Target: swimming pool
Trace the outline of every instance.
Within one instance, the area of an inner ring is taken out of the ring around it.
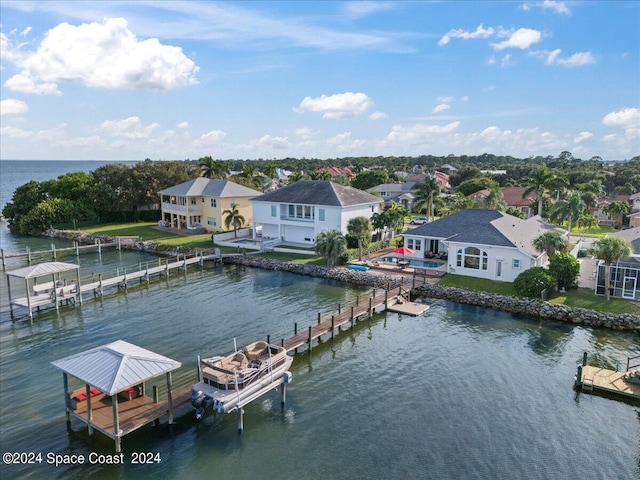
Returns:
[[[249,239],[241,239],[236,241],[233,243],[240,244],[251,244],[255,245],[259,242]]]
[[[408,259],[410,266],[422,267],[427,268],[437,268],[445,264],[443,262],[434,261],[426,260],[422,260]],[[381,261],[388,263],[397,263],[402,258],[396,257],[384,257]]]

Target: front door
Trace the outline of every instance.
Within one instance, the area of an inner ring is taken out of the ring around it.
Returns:
[[[634,299],[635,296],[637,277],[625,276],[623,281],[622,298],[629,299]]]
[[[497,260],[496,263],[496,279],[501,279],[502,277],[502,260]]]

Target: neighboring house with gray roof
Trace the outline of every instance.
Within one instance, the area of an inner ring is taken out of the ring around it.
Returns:
[[[373,187],[367,191],[378,193],[385,204],[389,205],[392,201],[400,204],[409,211],[412,211],[414,200],[414,196],[412,188],[416,183],[415,181],[409,181],[402,183],[381,184]]]
[[[565,231],[548,225],[538,216],[523,220],[498,210],[467,209],[405,232],[403,245],[415,251],[407,259],[441,258],[446,260],[448,273],[511,282],[522,272],[534,266],[543,266],[547,260],[547,255],[536,251],[532,243],[535,238],[548,230]]]
[[[223,212],[237,205],[239,213],[245,220],[244,225],[251,225],[253,221],[252,208],[248,199],[261,195],[260,192],[227,180],[200,177],[163,190],[158,192],[161,199],[161,224],[174,228],[186,228],[201,225],[206,231],[215,232],[226,230]]]
[[[611,296],[625,299],[634,300],[640,299],[640,227],[636,227],[610,234],[610,236],[616,238],[628,241],[631,245],[632,252],[630,257],[623,259],[611,265],[611,275],[610,292]],[[603,296],[605,292],[605,271],[604,263],[598,262],[595,293]]]
[[[361,190],[327,181],[299,181],[274,191],[263,194],[252,199],[254,233],[261,225],[263,238],[274,238],[284,242],[313,245],[318,234],[326,230],[335,229],[346,235],[349,220],[361,216],[368,218],[380,211],[381,199]]]

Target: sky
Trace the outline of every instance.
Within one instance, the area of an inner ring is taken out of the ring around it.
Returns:
[[[640,155],[640,2],[634,1],[389,1],[256,2],[168,1],[1,1],[0,6],[0,159],[129,160],[185,160],[210,155],[215,159],[337,158],[355,156],[477,155],[485,153],[518,157],[557,156],[565,150],[582,159],[624,160]]]

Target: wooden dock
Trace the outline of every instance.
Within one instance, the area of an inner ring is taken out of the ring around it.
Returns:
[[[582,369],[582,376],[580,380],[582,391],[589,392],[597,392],[621,396],[636,400],[640,402],[640,384],[627,381],[625,378],[629,372],[622,372],[591,366],[584,366]]]
[[[120,249],[123,244],[132,242],[132,238],[128,237],[117,237],[115,242],[102,243],[98,240],[93,244],[85,245],[81,245],[74,240],[72,247],[67,247],[57,248],[53,242],[49,250],[41,250],[33,251],[27,246],[24,252],[5,252],[4,249],[0,249],[0,254],[3,271],[6,267],[6,261],[9,259],[26,259],[30,266],[33,258],[50,257],[55,261],[60,254],[74,253],[77,257],[81,252],[90,251],[101,253],[102,249],[107,248],[115,248]]]

